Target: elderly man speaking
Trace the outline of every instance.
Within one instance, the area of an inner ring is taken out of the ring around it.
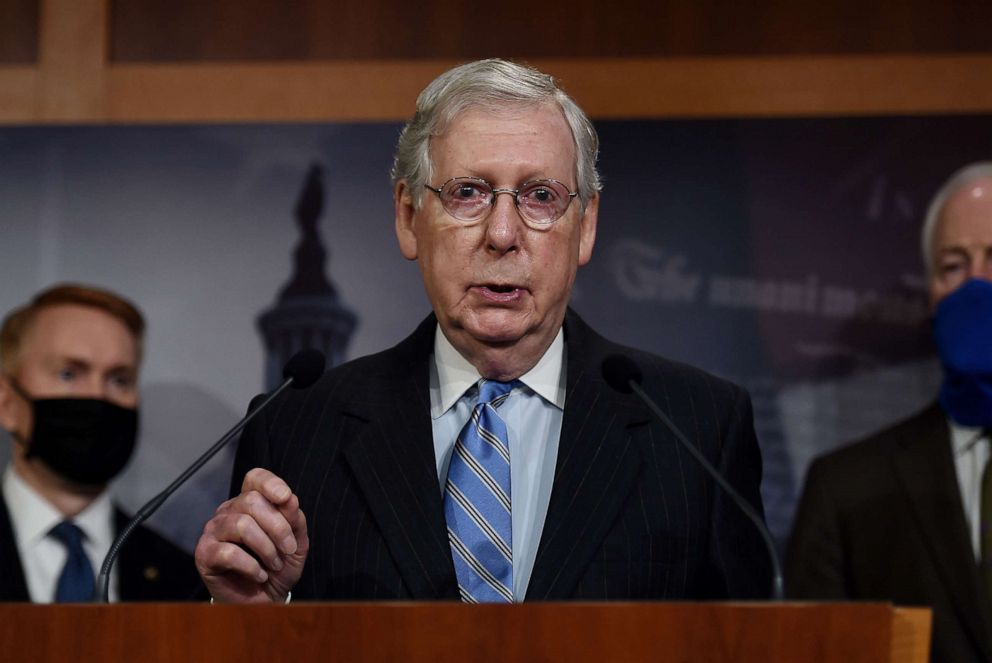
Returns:
[[[533,600],[662,599],[757,597],[768,591],[770,570],[758,531],[634,396],[611,390],[600,374],[603,358],[621,353],[640,365],[644,385],[697,447],[760,514],[761,463],[749,398],[742,389],[696,369],[606,341],[567,307],[577,270],[592,258],[601,188],[596,166],[598,139],[590,120],[550,75],[496,58],[455,67],[427,86],[399,140],[393,170],[396,236],[403,256],[418,263],[433,311],[408,338],[389,350],[336,367],[307,392],[291,394],[256,420],[241,439],[235,470],[235,497],[221,505],[196,546],[197,566],[214,600],[249,602],[300,600],[460,600],[471,603]]]

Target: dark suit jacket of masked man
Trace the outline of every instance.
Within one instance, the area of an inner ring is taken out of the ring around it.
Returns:
[[[786,563],[787,592],[793,597],[823,600],[885,600],[901,605],[923,605],[933,608],[932,660],[944,663],[975,663],[992,660],[992,606],[980,581],[957,482],[946,415],[936,402],[923,411],[856,444],[819,458],[811,465],[797,514]]]

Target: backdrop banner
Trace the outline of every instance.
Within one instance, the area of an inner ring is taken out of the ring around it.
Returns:
[[[579,272],[572,306],[605,336],[705,368],[750,390],[765,464],[763,491],[769,523],[780,543],[788,534],[795,502],[810,458],[910,414],[935,398],[940,373],[932,348],[919,230],[928,200],[948,174],[968,162],[992,157],[992,120],[986,116],[600,122],[603,194],[594,260]],[[149,325],[142,379],[142,433],[138,455],[113,488],[123,506],[134,509],[161,489],[242,414],[252,396],[266,389],[282,361],[297,347],[322,346],[336,362],[382,349],[403,338],[429,310],[416,265],[403,260],[395,243],[389,170],[399,124],[309,124],[305,125],[0,127],[0,310],[7,311],[54,282],[79,281],[109,287],[133,299],[145,312]],[[151,524],[190,550],[215,506],[227,497],[232,449],[172,498]]]

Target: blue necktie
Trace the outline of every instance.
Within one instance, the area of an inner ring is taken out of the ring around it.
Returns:
[[[456,441],[449,468],[444,498],[444,508],[461,599],[467,603],[494,602],[512,602],[512,529],[510,495],[510,461],[507,429],[496,410],[505,400],[517,382],[501,383],[482,379],[479,384],[479,398],[471,416]]]
[[[55,602],[59,603],[70,602],[88,602],[92,600],[95,589],[95,580],[92,565],[83,548],[82,542],[83,534],[79,527],[70,521],[63,521],[54,527],[49,533],[65,545],[68,554],[66,563],[58,579],[56,591]]]

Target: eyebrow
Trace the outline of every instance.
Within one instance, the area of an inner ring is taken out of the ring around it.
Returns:
[[[58,367],[66,365],[71,365],[77,367],[83,367],[87,368],[91,366],[91,362],[76,356],[68,355],[55,355],[46,362],[54,367]]]
[[[93,365],[90,360],[71,355],[60,355],[55,357],[51,363],[55,366],[69,365],[89,370],[93,370]],[[125,372],[135,374],[137,373],[137,366],[132,366],[122,363],[116,363],[107,368],[105,372],[114,373]]]

